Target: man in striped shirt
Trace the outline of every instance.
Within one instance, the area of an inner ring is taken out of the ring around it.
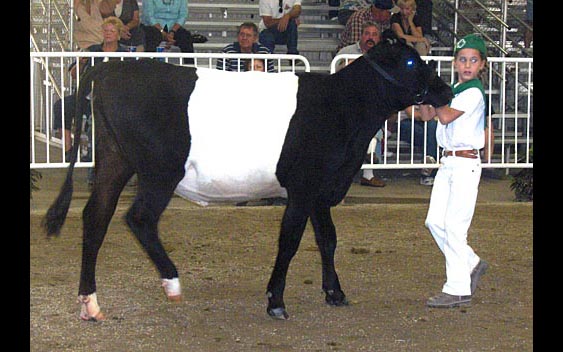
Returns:
[[[258,28],[256,24],[252,22],[244,22],[238,27],[237,41],[224,47],[221,51],[224,53],[242,53],[271,54],[271,51],[266,47],[258,42]],[[246,62],[251,59],[241,59],[237,58],[229,59],[225,59],[219,58],[217,61],[216,68],[221,70],[232,71],[247,71],[246,66]],[[275,72],[273,59],[267,59],[267,72]]]
[[[359,41],[362,33],[362,27],[365,22],[374,22],[378,27],[380,33],[383,33],[385,30],[390,28],[390,20],[391,14],[390,10],[394,7],[392,0],[373,0],[373,5],[368,8],[358,10],[353,13],[348,20],[345,28],[342,33],[340,42],[336,50],[338,51],[344,47],[355,43]]]

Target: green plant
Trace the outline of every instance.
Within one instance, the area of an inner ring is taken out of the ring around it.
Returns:
[[[30,199],[32,199],[32,195],[33,191],[36,191],[40,189],[36,184],[38,180],[42,179],[42,175],[39,171],[32,169],[30,171]]]
[[[510,187],[515,193],[516,201],[533,201],[533,168],[527,168],[521,170],[514,176]],[[533,146],[530,150],[530,162],[533,162]]]

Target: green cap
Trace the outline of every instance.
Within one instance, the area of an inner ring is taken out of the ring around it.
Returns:
[[[484,60],[487,56],[487,49],[484,40],[480,37],[475,34],[469,34],[457,42],[456,47],[455,45],[454,56],[460,49],[470,48],[478,50],[481,54]]]

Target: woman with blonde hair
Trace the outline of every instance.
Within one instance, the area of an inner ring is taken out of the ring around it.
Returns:
[[[397,6],[399,7],[400,11],[392,15],[390,21],[393,32],[400,38],[406,40],[407,44],[415,48],[419,54],[419,55],[424,56],[428,55],[431,47],[429,40],[424,36],[420,19],[416,12],[416,4],[415,0],[397,0]]]

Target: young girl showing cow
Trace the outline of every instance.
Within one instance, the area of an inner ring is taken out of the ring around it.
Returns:
[[[486,62],[486,47],[484,41],[473,33],[459,40],[455,48],[454,66],[458,80],[453,86],[454,97],[449,105],[435,108],[429,105],[421,105],[422,120],[429,120],[438,115],[439,121],[436,133],[437,140],[443,151],[438,171],[435,178],[425,224],[445,258],[446,264],[446,280],[441,293],[427,300],[427,306],[435,308],[451,308],[470,303],[480,278],[488,268],[488,264],[477,255],[467,243],[468,230],[474,213],[482,169],[479,151],[485,145],[485,114],[486,102],[484,89],[479,77],[480,71],[484,69]]]

